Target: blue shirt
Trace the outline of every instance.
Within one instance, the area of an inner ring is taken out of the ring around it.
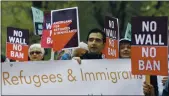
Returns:
[[[65,53],[61,56],[61,60],[70,60],[71,58],[70,54],[66,53]]]

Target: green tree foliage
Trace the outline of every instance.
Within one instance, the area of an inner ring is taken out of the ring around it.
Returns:
[[[32,2],[26,2],[22,1],[16,2],[8,1],[4,1],[1,3],[2,7],[1,5],[2,10],[1,15],[2,16],[1,21],[1,27],[2,35],[1,33],[2,39],[1,38],[2,46],[2,53],[6,54],[5,53],[6,43],[7,27],[13,27],[17,28],[28,29],[29,31],[33,31],[33,27],[32,20],[31,10],[30,7],[32,6]]]

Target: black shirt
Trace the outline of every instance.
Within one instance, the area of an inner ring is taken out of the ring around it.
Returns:
[[[82,59],[103,59],[102,56],[102,54],[90,53],[87,52],[80,57]]]

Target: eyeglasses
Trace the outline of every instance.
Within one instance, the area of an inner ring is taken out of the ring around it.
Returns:
[[[33,51],[29,53],[31,54],[29,55],[33,55],[34,53],[39,54],[43,53],[39,51]]]
[[[88,40],[89,42],[93,42],[94,40],[99,43],[100,43],[104,40],[97,38],[89,38]]]

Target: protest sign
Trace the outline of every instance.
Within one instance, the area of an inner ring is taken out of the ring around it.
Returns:
[[[168,20],[167,17],[163,16],[165,17],[133,17],[132,20],[132,43],[131,47],[132,71],[133,74],[155,75],[168,75],[168,56],[167,37],[167,24]]]
[[[118,19],[116,18],[111,17],[107,16],[105,16],[105,22],[104,31],[106,34],[106,43],[104,48],[103,51],[104,58],[109,59],[114,59],[119,57],[119,30]]]
[[[6,56],[10,59],[14,60],[27,61],[28,59],[28,52],[29,36],[29,31],[25,29],[15,28],[11,27],[7,27],[7,36],[6,51]]]
[[[77,61],[72,60],[68,60],[62,61],[63,60],[55,61],[47,61],[21,62],[13,63],[13,67],[10,66],[11,63],[6,63],[2,65],[2,95],[143,95],[143,89],[142,85],[143,83],[143,79],[142,75],[132,75],[130,69],[131,71],[131,64],[130,59],[120,60],[121,59],[117,60],[82,60],[82,65],[77,64]],[[133,86],[128,86],[131,85]]]
[[[76,7],[72,7],[74,8],[68,8],[56,10],[52,10],[51,12],[52,20],[51,18],[52,28],[52,35],[53,45],[53,49],[54,51],[58,51],[63,49],[66,48],[71,48],[78,47],[80,41],[79,36],[79,25],[78,12],[78,8]]]
[[[51,37],[52,33],[52,31],[51,26],[52,28],[51,21],[51,13],[49,12],[45,12],[44,16],[43,29],[41,41],[41,46],[44,48],[52,48],[52,43],[53,41]]]
[[[43,26],[43,22],[44,16],[43,11],[34,7],[30,7],[32,8],[33,19],[34,25],[34,34],[37,35],[42,35]]]
[[[131,41],[131,34],[132,36],[131,29],[131,24],[129,23],[128,22],[127,26],[124,38]]]

